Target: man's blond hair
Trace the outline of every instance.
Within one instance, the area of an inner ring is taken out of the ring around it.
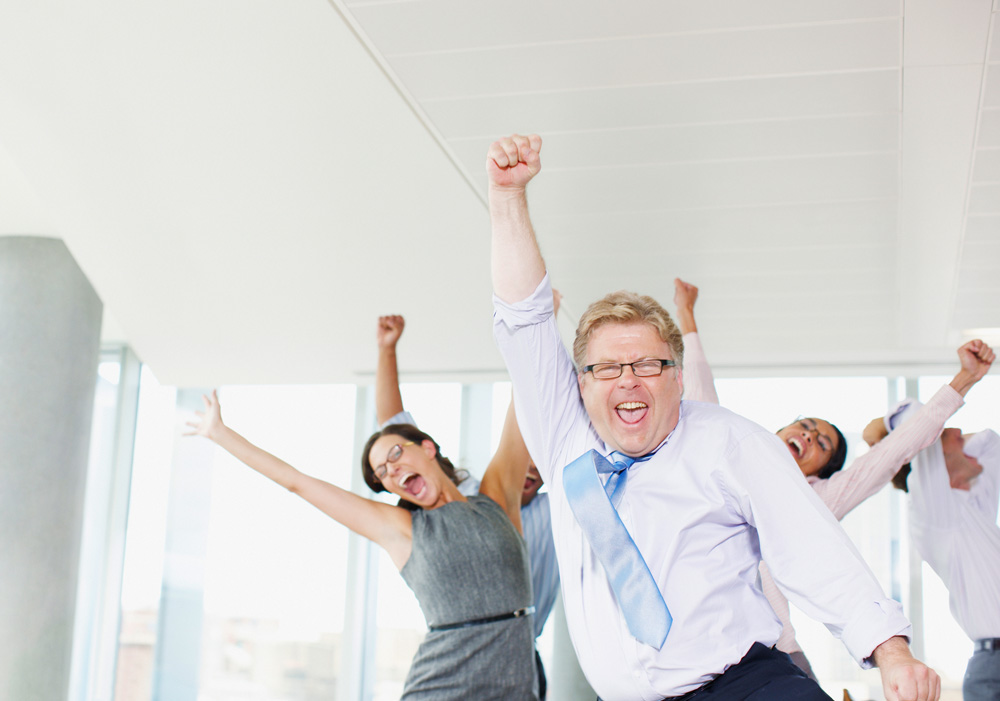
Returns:
[[[599,327],[609,323],[629,323],[642,322],[651,324],[657,331],[661,339],[668,344],[672,357],[680,368],[683,364],[683,342],[681,333],[669,314],[656,300],[651,297],[623,290],[609,294],[590,305],[580,318],[573,347],[574,361],[578,371],[582,371],[590,338]]]

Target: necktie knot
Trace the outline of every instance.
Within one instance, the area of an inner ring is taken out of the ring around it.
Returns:
[[[636,462],[636,458],[633,458],[617,451],[613,451],[609,456],[609,460],[612,464],[615,472],[621,472],[627,470]]]

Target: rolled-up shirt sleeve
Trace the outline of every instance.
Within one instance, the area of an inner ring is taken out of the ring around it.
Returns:
[[[779,439],[771,434],[759,434],[744,441],[739,472],[734,474],[728,491],[735,498],[744,517],[758,530],[762,556],[777,584],[793,603],[813,619],[823,621],[833,634],[842,640],[851,655],[865,668],[872,666],[870,657],[875,647],[894,636],[911,637],[911,628],[899,603],[885,596],[881,586],[833,515],[804,480]]]
[[[529,452],[535,460],[544,480],[551,483],[552,471],[562,467],[563,458],[571,449],[570,444],[579,443],[582,451],[590,424],[581,400],[574,366],[558,332],[553,311],[552,288],[547,274],[527,299],[511,304],[494,297],[494,335],[511,377],[518,424]]]
[[[389,425],[408,424],[417,426],[416,422],[411,413],[406,410],[404,410],[394,415],[380,425],[379,426],[379,431]]]

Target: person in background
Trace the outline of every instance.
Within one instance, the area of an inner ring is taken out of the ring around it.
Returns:
[[[537,468],[528,455],[525,479],[521,494],[521,524],[528,551],[534,598],[534,634],[536,638],[540,635],[556,600],[559,586],[559,576],[551,530],[551,520],[547,493],[538,493],[543,482]],[[400,392],[397,355],[397,346],[405,327],[405,319],[399,315],[385,315],[378,318],[376,337],[378,356],[376,371],[376,418],[380,428],[399,423],[417,425],[411,413],[405,410]],[[481,483],[469,475],[459,485],[459,490],[468,497],[477,493]],[[535,654],[539,678],[539,697],[545,699],[547,684],[543,663],[536,650]],[[511,454],[521,458],[528,454],[525,449]],[[554,301],[558,310],[559,294],[555,292]]]
[[[965,344],[957,350],[961,367],[950,383],[943,385],[930,401],[915,413],[912,421],[876,447],[852,462],[848,468],[841,470],[846,452],[842,434],[823,419],[805,418],[781,429],[778,433],[807,481],[839,521],[865,500],[882,489],[913,456],[936,440],[948,418],[963,405],[965,395],[989,371],[994,353],[987,344],[977,340]],[[685,345],[686,367],[685,399],[719,403],[712,374],[698,334],[694,310],[699,291],[696,286],[676,278],[674,300]],[[789,654],[797,665],[815,679],[811,666],[796,638],[790,619],[788,600],[775,585],[766,564],[761,564],[761,578],[764,592],[783,626],[776,648]]]
[[[918,552],[944,582],[948,590],[952,615],[975,645],[963,681],[963,701],[995,701],[1000,698],[1000,529],[997,524],[998,502],[1000,498],[1000,437],[991,429],[964,436],[958,428],[947,428],[933,444],[921,451],[893,482],[894,486],[908,492],[910,536]],[[877,447],[908,427],[926,409],[911,398],[899,404],[885,417],[872,422],[865,430],[864,439]],[[992,361],[994,355],[983,348],[984,360]]]

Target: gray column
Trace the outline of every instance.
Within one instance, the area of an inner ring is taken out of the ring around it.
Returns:
[[[580,666],[568,632],[564,609],[560,595],[551,613],[547,626],[553,628],[554,635],[553,646],[553,664],[547,670],[549,689],[547,697],[550,701],[574,701],[580,699],[596,699],[596,694],[589,685]]]
[[[0,237],[0,494],[0,651],[0,699],[64,699],[68,693],[78,566],[90,432],[99,353],[102,303],[61,240],[36,237]]]

